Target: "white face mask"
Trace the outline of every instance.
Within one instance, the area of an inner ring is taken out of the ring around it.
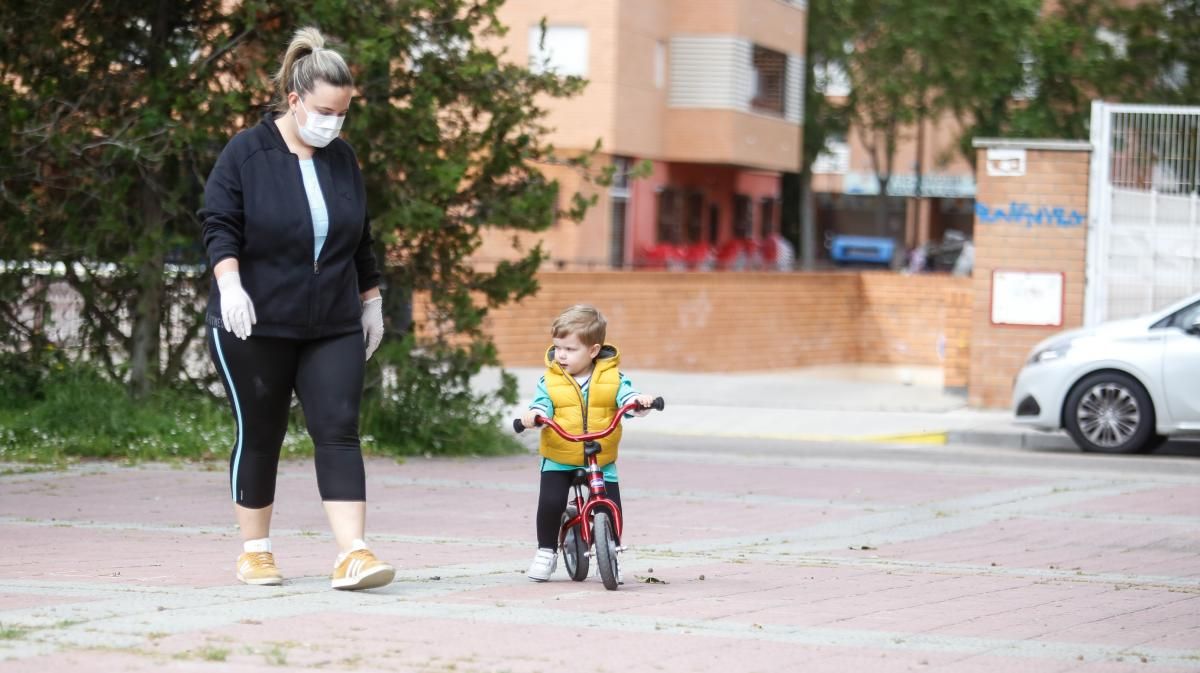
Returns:
[[[293,109],[293,115],[296,119],[299,135],[304,142],[315,148],[323,148],[332,142],[339,135],[345,116],[316,114],[309,112],[301,99],[300,104],[307,114],[307,123],[301,126]]]

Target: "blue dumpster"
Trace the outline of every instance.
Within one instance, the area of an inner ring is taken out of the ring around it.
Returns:
[[[895,242],[892,238],[882,237],[842,235],[834,235],[830,241],[830,255],[832,260],[837,263],[858,263],[890,265],[895,253]]]

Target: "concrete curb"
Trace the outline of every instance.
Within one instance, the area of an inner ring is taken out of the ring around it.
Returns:
[[[648,432],[666,436],[774,440],[813,443],[841,443],[874,444],[975,446],[982,446],[1038,450],[1063,451],[1077,451],[1078,449],[1069,436],[1061,433],[1044,433],[1033,431],[1008,432],[997,430],[942,430],[929,432],[861,435],[848,435],[758,432],[752,431],[700,432],[683,430],[663,429]]]
[[[1079,450],[1070,437],[1062,433],[1045,433],[1033,431],[1007,432],[991,430],[955,430],[947,433],[947,443],[958,445],[982,445],[998,447],[1038,450],[1064,450],[1075,451]]]

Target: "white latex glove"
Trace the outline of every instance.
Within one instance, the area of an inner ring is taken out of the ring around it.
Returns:
[[[366,301],[363,305],[362,322],[365,344],[365,356],[368,361],[380,344],[383,336],[384,326],[382,308],[382,297],[377,296]]]
[[[250,335],[252,325],[256,323],[256,317],[252,301],[241,285],[239,273],[231,271],[223,274],[216,280],[220,293],[220,306],[223,326],[237,337],[244,340]]]

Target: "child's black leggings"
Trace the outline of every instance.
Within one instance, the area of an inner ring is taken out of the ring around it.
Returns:
[[[323,501],[365,501],[365,477],[358,431],[359,412],[364,374],[364,343],[361,331],[316,340],[303,340],[251,336],[248,340],[241,340],[226,331],[210,326],[208,334],[209,351],[224,387],[236,421],[236,437],[230,460],[230,485],[235,504],[254,509],[270,506],[274,501],[278,460],[287,427],[293,389],[303,408],[308,431],[314,443],[318,490]]]
[[[539,548],[558,549],[558,535],[561,523],[561,516],[564,512],[575,471],[541,471],[539,499],[536,520],[538,543]],[[618,482],[605,481],[607,497],[615,502],[619,511],[623,514]],[[587,494],[585,486],[585,499]]]

